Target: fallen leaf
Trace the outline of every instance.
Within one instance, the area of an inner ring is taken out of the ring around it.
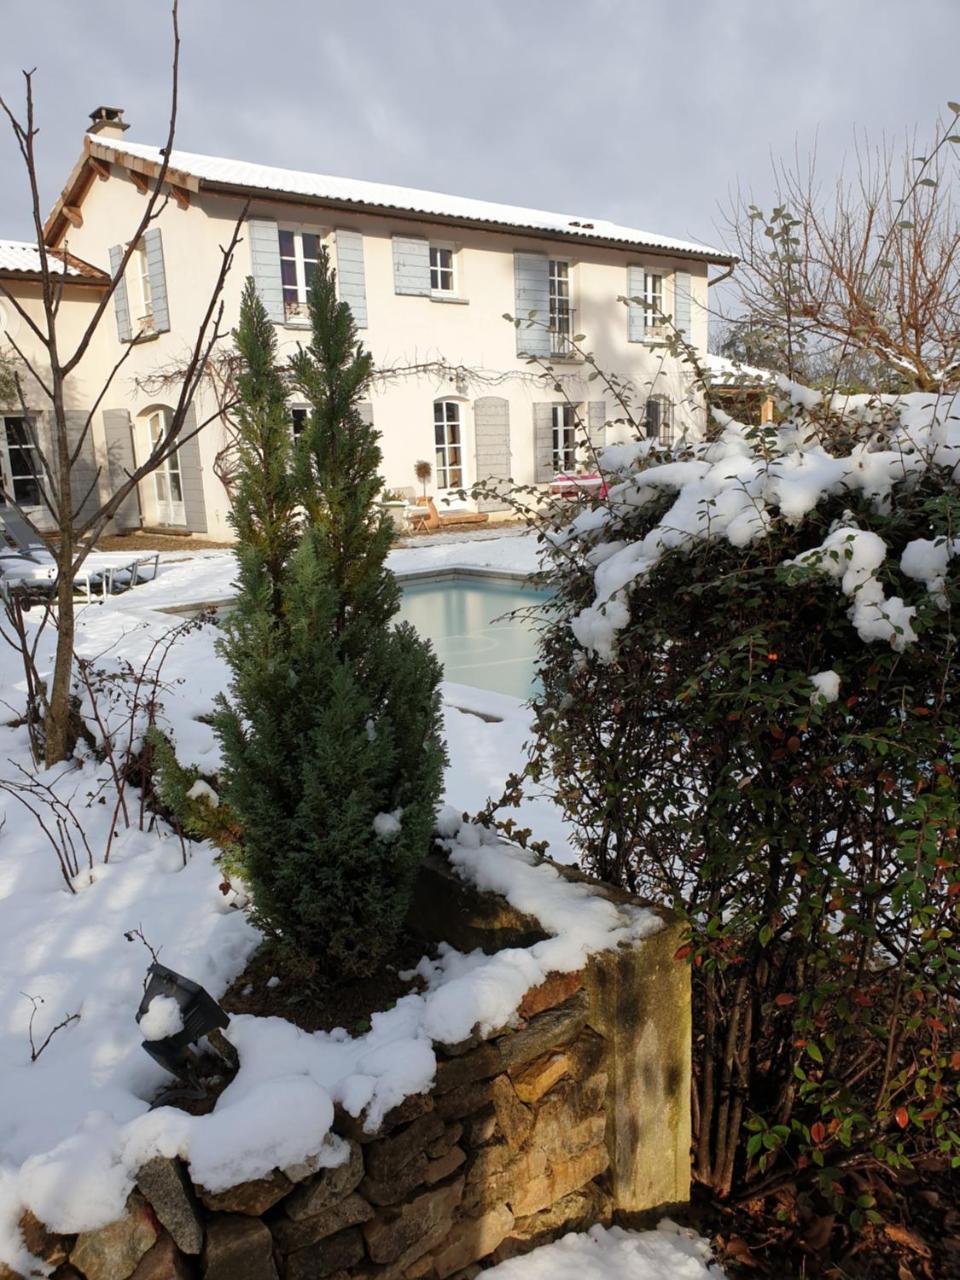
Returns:
[[[931,1257],[931,1249],[922,1238],[914,1232],[901,1224],[891,1223],[885,1223],[883,1229],[888,1238],[894,1242],[903,1246],[922,1257],[927,1258]]]

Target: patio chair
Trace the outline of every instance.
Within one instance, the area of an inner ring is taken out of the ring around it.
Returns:
[[[0,535],[18,557],[30,560],[43,560],[50,557],[49,547],[30,527],[20,514],[14,508],[4,505],[0,509]],[[0,548],[1,555],[4,548]]]

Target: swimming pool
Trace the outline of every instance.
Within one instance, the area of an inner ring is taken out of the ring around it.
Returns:
[[[401,579],[402,596],[399,618],[412,624],[422,636],[431,640],[444,669],[444,679],[526,700],[537,688],[534,673],[538,637],[537,612],[512,618],[502,617],[516,610],[545,604],[550,594],[521,580],[491,575],[448,574]]]

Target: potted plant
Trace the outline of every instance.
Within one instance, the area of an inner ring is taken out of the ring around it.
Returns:
[[[417,480],[421,481],[422,489],[422,496],[416,499],[417,505],[426,505],[427,501],[427,484],[432,476],[432,466],[429,461],[421,459],[416,462],[414,469]]]
[[[406,532],[406,521],[405,514],[408,503],[404,491],[398,488],[385,488],[380,499],[380,506],[388,512],[397,532]]]

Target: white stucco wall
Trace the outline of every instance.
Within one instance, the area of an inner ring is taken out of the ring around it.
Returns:
[[[248,215],[327,234],[343,227],[363,236],[368,325],[360,334],[381,373],[370,392],[375,424],[381,432],[386,485],[412,489],[416,459],[434,459],[433,400],[450,394],[461,401],[467,486],[476,479],[472,405],[479,396],[498,395],[509,401],[512,478],[525,484],[534,480],[533,403],[563,399],[550,386],[535,382],[535,372],[516,352],[515,330],[502,316],[515,311],[514,252],[539,252],[570,261],[576,324],[601,368],[633,380],[640,401],[656,391],[676,403],[677,425],[697,433],[702,427],[702,410],[684,410],[689,378],[684,368],[654,345],[628,342],[627,308],[616,299],[628,292],[627,267],[640,264],[667,276],[664,306],[672,312],[672,272],[677,269],[691,273],[693,344],[703,352],[707,344],[707,268],[704,262],[569,243],[525,234],[454,228],[402,216],[334,212],[273,200],[253,200]],[[171,199],[160,214],[171,330],[133,350],[107,408],[123,404],[132,412],[138,452],[146,447],[146,413],[165,397],[140,392],[136,381],[186,358],[211,294],[221,255],[243,203],[239,197],[199,192],[185,210]],[[109,249],[133,233],[146,199],[116,164],[108,182],[95,181],[83,201],[83,227],[71,228],[66,247],[92,264],[109,269]],[[460,303],[394,293],[392,235],[421,236],[456,246]],[[209,537],[229,537],[227,494],[214,474],[214,462],[224,438],[216,423],[202,433],[200,442]],[[576,402],[605,399],[609,419],[622,413],[598,380],[587,383],[589,368],[571,361],[555,365],[567,395]],[[252,269],[249,236],[240,246],[224,293],[226,334],[237,321],[242,284]],[[459,388],[437,372],[399,376],[395,370],[439,360],[469,372]],[[278,328],[281,356],[309,338],[309,330],[282,324]],[[201,420],[216,409],[214,399],[205,391],[196,407]],[[106,335],[119,351],[112,306],[104,322]],[[628,427],[609,427],[608,441],[625,437]],[[137,285],[130,280],[131,314],[136,314]],[[149,522],[150,494],[145,494],[144,511]]]

